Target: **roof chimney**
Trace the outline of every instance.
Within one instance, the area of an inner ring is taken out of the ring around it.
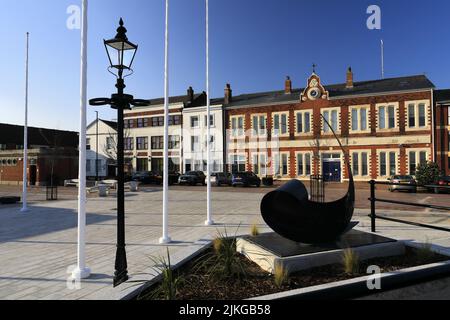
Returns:
[[[224,104],[227,105],[231,103],[232,101],[232,91],[231,86],[230,84],[226,84],[224,99]]]
[[[286,77],[285,86],[285,94],[291,94],[292,92],[292,82],[289,76]]]
[[[353,76],[352,68],[350,67],[349,67],[347,72],[346,81],[346,88],[348,89],[352,89],[354,87]]]
[[[192,87],[190,86],[187,91],[188,101],[192,103],[194,100],[194,91]]]

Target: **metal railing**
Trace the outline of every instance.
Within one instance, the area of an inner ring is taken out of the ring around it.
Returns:
[[[384,220],[394,222],[410,225],[432,229],[442,231],[450,232],[450,228],[441,227],[427,224],[413,222],[384,216],[380,216],[376,214],[376,202],[383,203],[395,204],[405,206],[426,208],[439,210],[446,211],[450,211],[450,207],[446,206],[437,205],[429,204],[423,204],[400,201],[387,199],[380,199],[376,197],[376,185],[393,186],[398,186],[416,188],[420,188],[433,189],[438,188],[441,190],[446,190],[450,191],[450,187],[446,186],[430,185],[407,185],[399,183],[383,182],[378,182],[373,180],[369,182],[370,186],[370,196],[369,200],[371,204],[371,213],[369,216],[371,219],[371,226],[372,232],[376,232],[376,219]]]
[[[322,203],[326,202],[325,201],[325,185],[324,176],[322,175],[311,175],[310,180],[310,191],[311,201]]]

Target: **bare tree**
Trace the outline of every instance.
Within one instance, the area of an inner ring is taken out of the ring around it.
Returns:
[[[47,131],[47,136],[43,129],[39,129],[39,131],[41,135],[47,143],[50,151],[50,177],[49,182],[51,187],[54,187],[54,178],[55,165],[56,161],[59,157],[60,152],[62,148],[61,145],[63,138],[63,134],[62,134],[57,131]]]

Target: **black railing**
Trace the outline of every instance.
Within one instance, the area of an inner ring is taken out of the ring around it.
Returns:
[[[311,175],[310,180],[310,191],[311,201],[322,203],[326,202],[325,201],[325,185],[324,176],[322,175]]]
[[[371,226],[372,232],[376,232],[376,219],[384,220],[394,222],[410,225],[432,229],[442,231],[450,232],[449,228],[442,227],[426,224],[419,223],[398,219],[388,217],[384,216],[378,216],[376,213],[376,202],[383,203],[395,204],[405,206],[417,207],[433,209],[445,211],[450,211],[450,207],[430,204],[423,204],[399,201],[395,200],[385,199],[378,199],[376,196],[376,185],[393,186],[398,186],[412,188],[417,190],[417,188],[434,189],[438,188],[444,191],[450,191],[450,187],[446,186],[430,185],[407,185],[399,183],[383,182],[378,182],[373,180],[369,182],[370,184],[370,196],[369,200],[371,204],[371,213],[369,217],[371,218]]]

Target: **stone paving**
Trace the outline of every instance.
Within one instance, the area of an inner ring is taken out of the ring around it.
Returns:
[[[74,290],[67,286],[68,268],[76,264],[77,240],[77,202],[73,200],[65,201],[33,203],[31,212],[24,214],[19,212],[20,206],[0,207],[0,299],[52,299],[119,299],[136,284],[125,284],[112,290],[112,276],[114,272],[114,263],[116,232],[115,198],[89,198],[87,205],[87,264],[92,270],[92,277],[81,284],[81,288]],[[263,193],[231,192],[213,193],[213,209],[216,226],[210,227],[203,226],[206,216],[206,194],[198,192],[182,191],[177,190],[170,193],[170,235],[175,242],[168,247],[175,261],[180,261],[191,253],[200,248],[220,230],[226,229],[229,234],[247,234],[254,223],[263,231],[268,230],[260,217],[259,208]],[[127,212],[126,217],[128,269],[133,279],[151,279],[150,275],[141,275],[148,272],[151,265],[150,257],[164,255],[167,247],[157,244],[161,234],[162,191],[150,188],[138,193],[128,193],[126,199]],[[427,230],[415,227],[380,221],[378,230],[381,234],[399,239],[423,242],[431,241],[440,249],[450,254],[450,233]],[[450,226],[448,215],[431,213],[427,215],[402,213],[424,222],[438,222],[442,225]],[[358,228],[368,231],[369,227],[368,210],[358,210],[355,219],[361,221]]]

